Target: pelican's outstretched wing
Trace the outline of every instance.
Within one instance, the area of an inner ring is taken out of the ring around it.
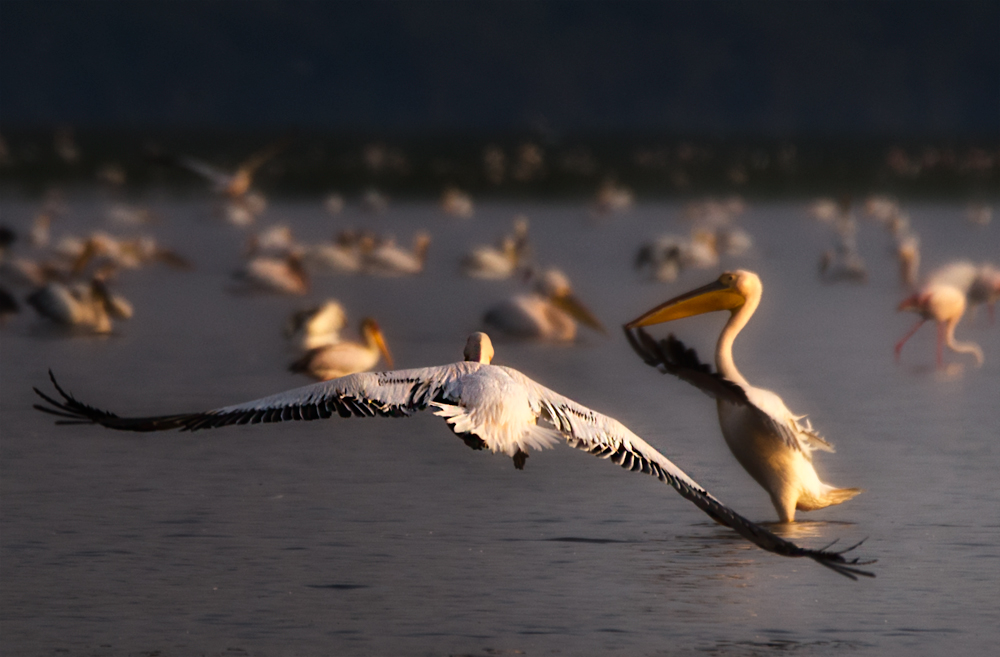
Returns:
[[[833,452],[833,447],[814,430],[809,423],[803,424],[799,422],[802,416],[794,416],[779,397],[770,391],[754,388],[749,390],[713,371],[710,365],[701,362],[694,348],[688,348],[671,333],[666,339],[658,341],[641,328],[631,330],[626,328],[625,333],[632,348],[647,364],[666,374],[671,374],[691,384],[711,397],[749,408],[758,414],[763,422],[770,425],[788,446],[801,452],[809,458],[813,448]]]
[[[765,550],[787,557],[808,557],[829,568],[852,579],[862,576],[875,577],[872,573],[856,567],[874,562],[845,558],[843,554],[855,548],[861,543],[841,551],[815,550],[801,547],[778,536],[738,514],[717,499],[663,455],[615,419],[598,413],[538,384],[513,370],[533,392],[529,396],[538,403],[538,415],[552,424],[555,429],[564,435],[571,446],[612,461],[628,470],[652,475],[670,486],[720,524],[732,529],[745,538]]]
[[[712,398],[724,400],[738,405],[751,405],[746,392],[741,386],[712,371],[709,365],[700,361],[695,350],[687,347],[671,334],[665,339],[658,342],[642,328],[632,330],[625,328],[625,334],[634,351],[649,365],[665,373],[671,374],[703,391]]]
[[[33,390],[51,406],[36,404],[34,408],[63,418],[57,424],[98,424],[112,429],[142,432],[162,431],[176,429],[190,431],[240,424],[328,418],[336,414],[343,417],[358,416],[404,417],[425,408],[433,401],[453,401],[454,388],[458,375],[480,364],[461,362],[438,367],[384,372],[365,372],[302,387],[244,403],[207,411],[150,417],[123,417],[84,404],[62,389],[50,371],[50,378],[62,400],[57,400],[36,389]]]
[[[814,550],[803,548],[783,539],[742,517],[721,503],[664,456],[617,421],[585,407],[542,386],[515,370],[473,362],[461,362],[438,367],[356,374],[299,388],[256,400],[204,412],[140,418],[125,418],[83,404],[61,388],[50,371],[50,377],[62,400],[56,400],[35,388],[36,393],[51,406],[35,405],[37,409],[60,417],[63,424],[98,424],[114,429],[145,432],[178,429],[191,431],[237,424],[327,418],[336,413],[342,416],[407,416],[432,404],[439,407],[461,407],[476,396],[476,390],[465,391],[472,396],[463,400],[463,378],[485,367],[506,372],[505,380],[516,382],[534,417],[547,422],[573,446],[614,462],[630,470],[651,474],[668,484],[718,522],[730,528],[765,550],[788,557],[807,557],[850,578],[874,575],[857,567],[869,562],[844,559],[844,551]],[[484,426],[471,430],[489,437]],[[492,400],[499,408],[505,405],[505,398]]]

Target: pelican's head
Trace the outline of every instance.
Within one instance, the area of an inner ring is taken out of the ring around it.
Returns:
[[[489,364],[494,356],[494,349],[491,341],[488,335],[483,332],[475,332],[469,336],[464,349],[464,360],[467,361]]]
[[[628,329],[656,324],[719,310],[729,310],[734,313],[749,301],[755,304],[759,301],[762,291],[762,285],[758,276],[751,272],[742,270],[723,273],[716,281],[674,298],[660,305],[625,325]]]
[[[390,353],[385,343],[381,329],[375,320],[371,318],[365,318],[361,324],[361,332],[364,338],[369,345],[373,345],[378,348],[389,368],[393,368],[394,364]]]

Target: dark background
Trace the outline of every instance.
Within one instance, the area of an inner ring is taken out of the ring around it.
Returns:
[[[1000,4],[996,1],[698,1],[628,2],[544,1],[270,2],[226,1],[3,1],[0,7],[0,94],[4,126],[70,123],[81,127],[220,126],[297,126],[333,129],[458,129],[499,130],[543,123],[553,130],[666,130],[784,136],[810,134],[996,134],[1000,126]]]
[[[376,1],[360,2],[159,0],[131,2],[1,0],[0,5],[0,129],[17,161],[45,163],[56,127],[70,127],[83,147],[80,170],[90,175],[100,159],[134,160],[148,143],[233,164],[274,137],[294,131],[312,149],[296,154],[297,182],[350,173],[366,143],[385,139],[410,155],[408,171],[435,185],[444,177],[475,188],[477,179],[453,174],[459,160],[479,166],[484,145],[496,142],[510,151],[526,139],[568,151],[580,147],[603,163],[592,177],[628,174],[640,145],[663,145],[666,151],[646,153],[654,160],[692,142],[712,154],[715,180],[726,184],[733,167],[764,161],[770,166],[794,154],[799,174],[806,168],[814,179],[876,176],[892,157],[904,173],[913,159],[956,164],[964,159],[1000,158],[1000,0],[687,1],[633,2],[546,1]],[[987,163],[987,183],[997,177],[997,165]],[[29,167],[1,175],[29,175]],[[355,153],[351,163],[334,152]],[[645,181],[655,187],[664,176]]]

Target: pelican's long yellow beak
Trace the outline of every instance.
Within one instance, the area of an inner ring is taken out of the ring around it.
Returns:
[[[386,363],[390,369],[394,368],[394,362],[385,342],[381,329],[375,320],[368,318],[363,321],[363,331],[366,335],[366,339],[375,343]]]
[[[719,310],[732,310],[741,306],[746,302],[746,298],[735,288],[733,280],[725,281],[727,274],[718,280],[674,298],[656,307],[624,326],[629,329],[661,323]]]
[[[581,323],[603,334],[607,335],[607,331],[601,322],[577,299],[571,293],[552,297],[551,302],[558,308],[562,310]]]

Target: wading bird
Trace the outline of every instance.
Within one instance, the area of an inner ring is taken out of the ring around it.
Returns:
[[[984,361],[982,350],[977,344],[970,342],[959,342],[954,339],[954,332],[966,309],[966,294],[961,290],[951,285],[938,283],[927,285],[918,292],[904,299],[898,307],[898,311],[910,310],[920,314],[920,321],[894,346],[895,357],[899,360],[903,346],[927,320],[934,320],[938,326],[936,357],[936,362],[939,369],[944,367],[943,348],[947,345],[952,352],[972,354],[980,367]]]
[[[569,445],[611,461],[627,469],[656,476],[717,521],[764,549],[788,557],[807,557],[849,578],[874,575],[857,567],[869,563],[843,557],[844,551],[804,549],[753,523],[729,509],[656,450],[617,421],[585,407],[546,388],[513,369],[491,364],[494,349],[487,335],[479,332],[470,336],[464,351],[465,361],[436,367],[373,373],[361,373],[292,390],[248,402],[204,412],[140,418],[121,417],[79,402],[59,386],[54,376],[49,374],[61,400],[34,389],[48,405],[35,404],[36,409],[58,416],[60,424],[99,424],[113,429],[144,432],[176,429],[192,431],[236,424],[329,418],[338,415],[405,417],[430,406],[470,448],[509,455],[518,469],[523,469],[528,449],[543,449],[564,439]]]
[[[625,325],[632,346],[647,363],[694,385],[716,399],[721,430],[729,448],[746,471],[768,492],[782,522],[793,522],[796,510],[810,511],[845,502],[861,492],[858,488],[836,488],[820,481],[812,462],[812,451],[816,449],[832,452],[834,448],[813,430],[809,422],[800,423],[804,416],[793,415],[778,395],[771,391],[751,386],[734,365],[732,343],[756,310],[762,295],[762,283],[756,274],[743,270],[723,273],[717,281],[667,301]],[[709,367],[699,362],[696,355],[672,337],[659,345],[642,331],[637,337],[629,333],[631,329],[670,321],[717,310],[727,310],[732,313],[718,339],[715,356],[718,373],[712,374]]]

